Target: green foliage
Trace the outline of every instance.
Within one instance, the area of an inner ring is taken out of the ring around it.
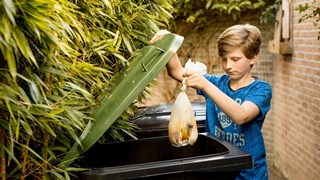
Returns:
[[[124,0],[105,1],[95,0],[6,0],[0,2],[0,133],[0,157],[5,163],[1,169],[2,176],[11,179],[21,179],[44,178],[55,179],[70,178],[68,171],[82,170],[69,167],[66,171],[58,168],[59,163],[74,142],[80,143],[80,134],[88,132],[88,125],[92,124],[93,119],[90,115],[100,104],[99,96],[103,93],[107,96],[111,78],[122,70],[128,59],[133,52],[145,45],[158,28],[165,26],[169,23],[172,1],[162,0],[158,1],[134,0],[136,1]],[[126,120],[137,108],[132,104],[113,126],[109,129],[108,133],[115,139],[122,139],[123,131],[129,134],[136,126]],[[146,92],[144,92],[137,98],[138,102],[143,100]]]
[[[213,20],[217,21],[220,18],[230,16],[235,21],[241,19],[241,16],[245,14],[251,14],[253,18],[260,18],[260,23],[265,23],[269,20],[274,18],[275,11],[278,3],[280,3],[280,0],[273,1],[265,0],[196,0],[182,0],[177,2],[175,6],[176,8],[173,14],[176,20],[182,20],[188,23],[191,23],[198,28],[206,25],[208,21]]]
[[[320,23],[320,2],[312,1],[314,2],[310,3],[301,4],[294,10],[296,10],[300,13],[303,14],[302,17],[299,18],[299,23],[300,23],[308,19],[314,19],[315,21],[313,23],[314,26],[320,28],[319,21]],[[318,40],[320,40],[320,30],[319,33]]]

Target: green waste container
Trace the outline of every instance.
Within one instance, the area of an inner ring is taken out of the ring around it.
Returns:
[[[164,133],[160,136],[152,136],[146,135],[142,138],[137,140],[129,140],[121,142],[115,142],[104,144],[96,144],[96,142],[112,124],[156,76],[177,51],[182,43],[183,37],[173,34],[167,34],[156,42],[134,53],[129,60],[128,66],[124,68],[123,72],[116,76],[112,82],[114,85],[111,90],[111,94],[103,99],[100,107],[93,113],[92,117],[96,119],[89,132],[95,132],[81,135],[81,145],[75,143],[63,160],[64,164],[61,168],[64,168],[74,160],[84,168],[88,168],[88,170],[83,172],[79,172],[78,177],[85,180],[90,179],[94,180],[105,179],[110,179],[114,180],[119,179],[233,179],[243,169],[252,168],[252,160],[251,155],[244,152],[224,141],[218,140],[206,133],[199,134],[197,142],[192,146],[188,146],[176,148],[171,145],[168,137]]]
[[[159,40],[154,43],[134,52],[132,56],[128,60],[128,64],[124,67],[122,72],[118,74],[111,80],[109,90],[111,94],[103,98],[100,107],[93,112],[92,116],[95,120],[92,126],[88,124],[85,131],[80,137],[81,144],[76,142],[64,158],[59,168],[64,169],[94,144],[117,119],[125,110],[147,86],[158,74],[161,70],[168,62],[180,47],[183,41],[183,37],[173,34],[166,34]]]

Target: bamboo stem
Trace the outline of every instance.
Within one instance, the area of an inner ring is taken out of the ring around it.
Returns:
[[[1,178],[2,180],[6,180],[6,162],[4,149],[5,143],[5,133],[3,128],[1,126],[0,128],[0,144],[2,144],[1,148],[0,146],[0,150],[1,166]]]
[[[26,170],[27,160],[28,150],[26,147],[23,152],[23,156],[22,169],[22,174],[20,179],[23,180],[25,179],[26,175]],[[30,139],[30,135],[27,135],[26,144],[26,146],[29,146]]]

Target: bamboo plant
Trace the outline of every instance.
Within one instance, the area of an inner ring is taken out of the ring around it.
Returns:
[[[118,0],[111,1],[89,0],[18,0],[2,0],[0,6],[0,137],[1,179],[70,179],[73,171],[83,170],[70,165],[64,169],[59,168],[62,159],[70,149],[73,143],[78,142],[81,146],[80,135],[86,132],[94,120],[90,115],[100,104],[102,95],[107,96],[111,78],[121,71],[131,54],[138,49],[146,45],[151,37],[159,27],[163,27],[167,25],[171,17],[170,13],[172,1]],[[127,109],[107,131],[107,137],[122,140],[122,133],[129,133],[136,127],[126,119],[137,110],[133,103]],[[144,91],[135,102],[141,102],[148,92]]]

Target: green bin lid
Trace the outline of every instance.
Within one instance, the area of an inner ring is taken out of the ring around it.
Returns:
[[[157,41],[135,52],[128,60],[128,64],[121,73],[114,77],[114,85],[109,96],[102,100],[101,106],[92,114],[95,120],[87,135],[81,135],[81,145],[76,142],[63,160],[62,168],[65,167],[78,157],[82,153],[89,149],[105,132],[135,99],[157,75],[179,49],[184,39],[181,35],[172,34],[167,34]]]

